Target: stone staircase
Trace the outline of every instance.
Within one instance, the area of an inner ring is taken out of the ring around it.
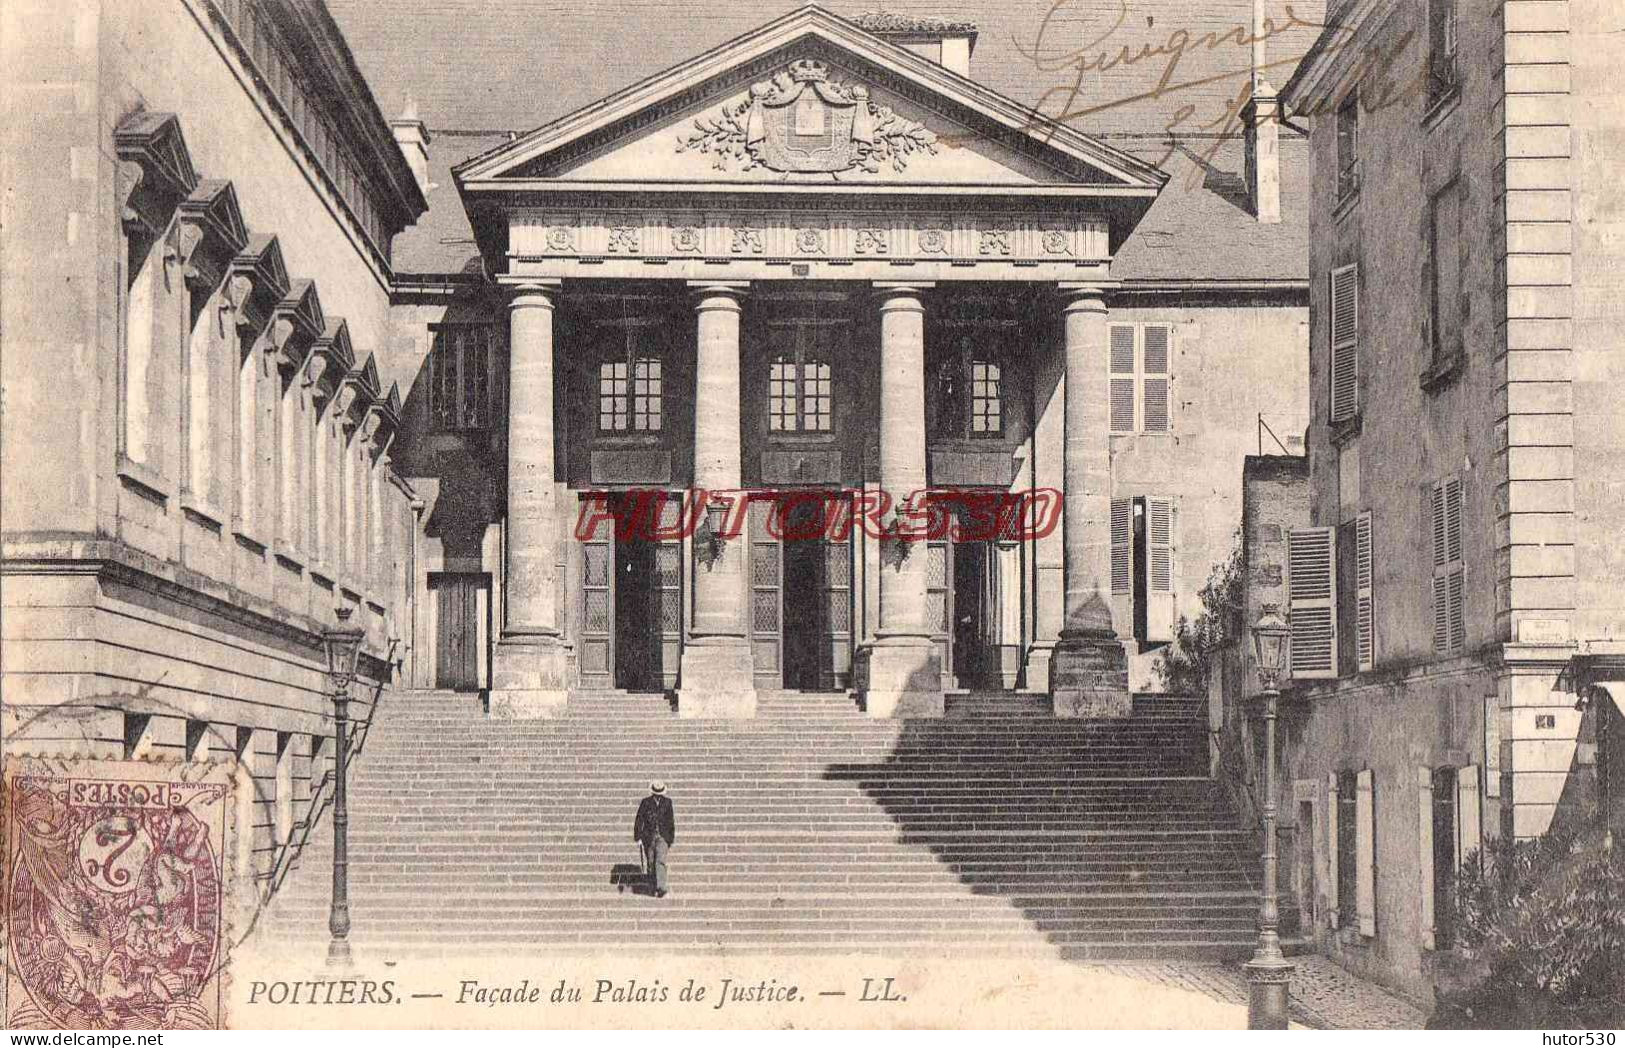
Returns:
[[[1225,958],[1246,955],[1254,938],[1257,848],[1208,772],[1205,707],[1181,698],[1141,697],[1132,718],[1114,723],[1055,720],[1044,697],[954,695],[942,720],[871,721],[843,694],[763,693],[755,721],[681,721],[659,695],[582,694],[557,721],[489,721],[474,696],[406,691],[386,696],[351,782],[351,897],[355,947],[385,956],[477,952],[912,952],[929,949],[1090,959]],[[258,933],[274,942],[315,946],[325,941],[332,834],[326,824],[315,832]],[[666,779],[679,816],[669,898],[653,899],[635,873],[632,815],[652,776]]]

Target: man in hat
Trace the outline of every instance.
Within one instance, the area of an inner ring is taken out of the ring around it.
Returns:
[[[650,794],[641,801],[635,820],[633,838],[640,844],[646,874],[653,885],[656,897],[665,897],[668,893],[667,868],[667,851],[675,839],[674,809],[671,799],[665,795],[666,785],[658,780],[650,783]]]

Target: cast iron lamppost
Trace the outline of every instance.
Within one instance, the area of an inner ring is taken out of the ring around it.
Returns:
[[[328,673],[333,685],[333,698],[335,706],[335,780],[333,830],[334,850],[332,891],[329,921],[330,940],[327,964],[337,967],[349,967],[352,959],[348,936],[351,928],[347,887],[347,771],[349,734],[348,707],[350,687],[356,676],[356,668],[364,630],[346,625],[352,612],[345,606],[336,609],[338,627],[323,632]]]
[[[1276,775],[1276,728],[1280,679],[1286,660],[1289,626],[1278,614],[1278,605],[1264,604],[1259,620],[1252,628],[1255,662],[1265,704],[1265,733],[1263,823],[1263,888],[1258,923],[1259,933],[1254,955],[1244,968],[1249,982],[1249,1029],[1285,1029],[1288,1024],[1289,979],[1294,967],[1282,954],[1279,937]]]

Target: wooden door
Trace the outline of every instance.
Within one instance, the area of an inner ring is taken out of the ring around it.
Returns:
[[[614,659],[614,637],[612,611],[614,604],[613,577],[614,549],[614,529],[605,523],[594,529],[593,535],[582,543],[582,581],[578,619],[580,626],[580,640],[578,654],[578,671],[582,687],[605,689],[613,687]],[[588,507],[588,516],[601,507]]]
[[[480,594],[486,583],[482,575],[442,574],[431,578],[431,586],[436,590],[437,610],[436,687],[444,689],[472,692],[480,687],[481,645]]]
[[[936,645],[943,688],[955,688],[953,669],[953,648],[954,597],[952,570],[952,544],[948,541],[929,541],[925,544],[927,603],[926,627]]]
[[[782,688],[782,554],[781,545],[769,528],[770,515],[777,512],[777,503],[753,500],[748,510],[750,592],[749,623],[757,689],[776,690]]]
[[[853,638],[853,598],[852,545],[850,539],[844,542],[822,541],[825,559],[824,590],[822,596],[826,610],[822,643],[828,650],[827,660],[821,662],[820,686],[825,690],[843,690],[851,686]]]

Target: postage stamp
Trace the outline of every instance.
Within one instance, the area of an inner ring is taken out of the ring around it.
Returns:
[[[116,1029],[216,1029],[226,1027],[228,933],[233,780],[224,766],[201,763],[7,756],[4,765],[3,815],[5,867],[3,922],[6,969],[5,1027],[12,1028]]]

